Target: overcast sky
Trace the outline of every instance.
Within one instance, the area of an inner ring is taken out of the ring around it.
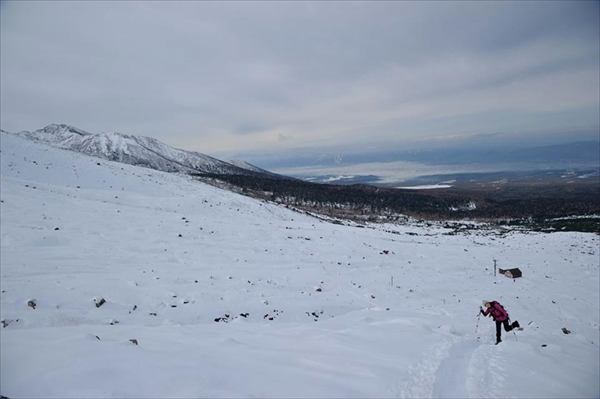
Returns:
[[[1,128],[8,131],[35,130],[51,123],[66,123],[94,133],[115,131],[154,137],[173,146],[219,156],[253,150],[272,153],[310,147],[389,148],[410,141],[434,138],[449,140],[462,136],[509,132],[526,135],[599,129],[600,85],[599,3],[595,1],[451,2],[281,2],[37,1],[5,2],[0,3],[1,25]]]

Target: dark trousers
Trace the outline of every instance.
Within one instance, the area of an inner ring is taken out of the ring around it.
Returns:
[[[506,320],[502,321],[496,321],[496,335],[497,341],[498,343],[501,339],[501,325],[503,324],[506,332],[510,332],[513,329],[511,325],[509,325],[509,322],[507,318]]]

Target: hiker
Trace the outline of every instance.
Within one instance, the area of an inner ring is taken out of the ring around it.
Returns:
[[[506,333],[514,329],[520,327],[518,320],[509,325],[509,316],[505,309],[504,309],[502,305],[495,301],[490,302],[483,299],[483,304],[486,309],[484,310],[480,306],[480,313],[486,316],[490,315],[496,323],[496,345],[502,342],[501,337],[501,326],[503,323]]]

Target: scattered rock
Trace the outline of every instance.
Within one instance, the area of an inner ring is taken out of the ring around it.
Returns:
[[[105,303],[106,303],[105,299],[103,298],[101,298],[100,301],[96,302],[96,299],[95,301],[94,299],[95,305],[98,309],[100,307]]]
[[[569,334],[572,332],[570,331],[565,327],[563,327],[562,330],[564,334]]]
[[[27,306],[33,308],[31,309],[35,309],[37,305],[36,300],[34,299],[32,299],[27,302]]]
[[[60,229],[57,227],[53,230],[58,231]]]
[[[541,347],[547,347],[547,344],[542,344]]]
[[[119,321],[114,319],[111,319],[110,324],[111,325],[119,324]]]
[[[230,316],[229,314],[225,314],[223,317],[219,317],[214,319],[215,322],[222,322],[229,323],[227,322],[231,321]]]
[[[3,328],[7,327],[10,324],[14,321],[16,320],[1,319],[3,320],[0,320],[0,322]],[[18,322],[18,319],[15,321]]]
[[[149,315],[153,316],[157,316],[157,313],[149,313]]]
[[[100,340],[99,336],[96,335],[95,337],[99,340]]]
[[[318,289],[317,287],[315,291],[318,292],[322,292],[322,288],[320,287],[318,287]]]
[[[248,317],[249,313],[241,313],[240,316],[246,318]]]
[[[137,339],[130,339],[129,341],[136,345],[138,345],[138,343]]]

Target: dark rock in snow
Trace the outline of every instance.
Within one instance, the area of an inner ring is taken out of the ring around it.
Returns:
[[[32,299],[27,302],[27,306],[33,308],[31,309],[35,309],[37,305],[36,300]]]
[[[138,343],[137,339],[130,339],[129,341],[136,345],[138,345]]]
[[[96,302],[95,305],[97,308],[101,307],[105,302],[106,304],[106,302],[103,297],[102,299],[101,297],[100,301],[97,302],[94,300]]]

